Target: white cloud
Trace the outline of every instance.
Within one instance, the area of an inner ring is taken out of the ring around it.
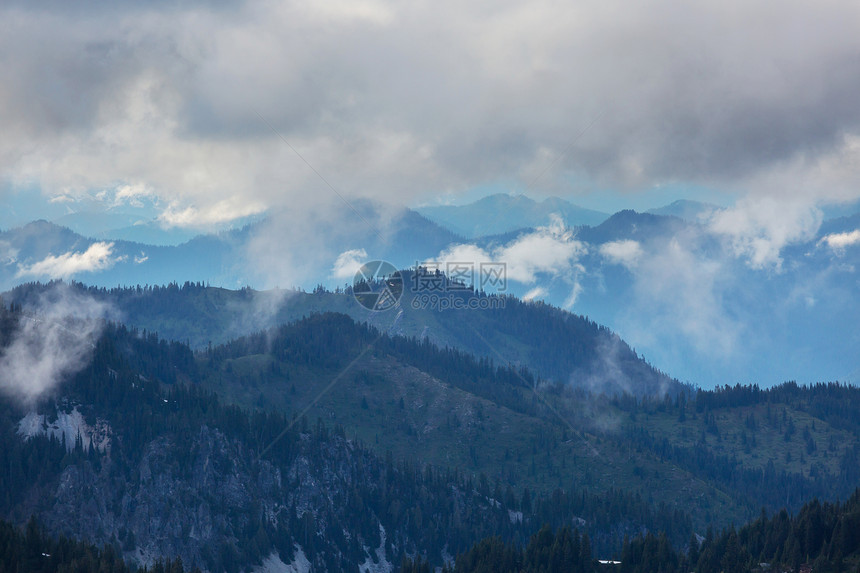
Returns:
[[[184,206],[174,203],[165,208],[159,217],[160,222],[168,227],[202,227],[215,224],[229,222],[241,218],[262,213],[266,208],[262,202],[249,200],[238,195],[201,208],[194,206]]]
[[[42,295],[34,307],[29,307],[13,335],[11,343],[0,353],[0,391],[27,404],[31,404],[40,397],[53,389],[67,376],[77,371],[85,365],[103,325],[103,320],[113,314],[110,307],[74,291],[62,284],[58,284]]]
[[[601,255],[612,263],[619,264],[631,269],[637,265],[643,253],[642,247],[638,241],[632,240],[621,240],[604,243],[598,248]]]
[[[563,304],[562,307],[568,310],[572,310],[583,291],[584,288],[578,278],[578,274],[586,272],[582,266],[576,266],[576,273],[573,273],[570,277],[566,277],[567,281],[570,285],[570,291]]]
[[[432,263],[438,263],[440,269],[444,272],[448,265],[465,264],[478,265],[483,262],[485,263],[496,262],[494,255],[475,245],[471,244],[458,244],[450,247],[438,255]]]
[[[103,270],[111,267],[119,258],[111,258],[114,243],[98,242],[92,244],[85,252],[69,252],[58,256],[50,255],[42,260],[28,266],[20,265],[15,277],[19,278],[31,276],[36,277],[61,278],[68,278],[79,273]]]
[[[136,184],[123,184],[117,187],[113,197],[113,206],[119,206],[125,204],[135,207],[143,207],[142,198],[151,198],[156,195],[154,189],[141,183]]]
[[[823,217],[821,210],[805,197],[784,197],[767,195],[763,196],[748,196],[740,200],[734,207],[713,212],[707,223],[708,230],[727,239],[736,256],[745,258],[750,267],[757,269],[770,268],[780,271],[782,262],[781,250],[790,244],[807,241],[813,238],[821,224]]]
[[[347,279],[352,280],[356,273],[367,260],[367,252],[363,249],[352,249],[341,253],[337,258],[332,268],[331,277],[337,279]]]
[[[566,229],[559,217],[553,217],[549,225],[522,235],[507,244],[497,246],[489,251],[472,244],[455,245],[439,254],[435,261],[443,271],[451,264],[460,263],[471,264],[478,270],[481,263],[501,263],[505,265],[506,279],[524,284],[532,284],[539,280],[562,280],[568,283],[571,289],[571,293],[564,306],[568,308],[572,307],[582,289],[577,277],[585,270],[578,261],[587,251],[586,245],[576,239],[572,231]],[[533,288],[531,292],[541,292]]]
[[[574,268],[580,256],[586,253],[587,249],[584,243],[577,241],[572,231],[565,228],[560,218],[555,215],[548,226],[538,228],[534,232],[523,235],[512,242],[495,250],[495,259],[506,264],[509,279],[525,283],[532,283],[537,279],[539,274],[547,273],[553,276],[566,274]]]
[[[826,243],[830,248],[839,253],[843,252],[846,248],[860,243],[860,229],[858,229],[853,231],[841,233],[836,233],[827,235],[820,240],[818,244]]]
[[[694,248],[695,237],[674,237],[664,244],[652,246],[634,270],[634,289],[635,303],[630,306],[632,315],[625,317],[626,327],[632,340],[648,341],[652,347],[655,340],[669,341],[677,338],[679,334],[703,356],[724,358],[732,356],[736,351],[742,325],[728,315],[724,306],[723,293],[733,279],[725,263],[717,259],[710,259]],[[635,309],[647,309],[647,320],[643,322]]]
[[[498,250],[496,254],[497,260],[507,263],[508,278],[523,283],[532,283],[536,281],[539,274],[548,273],[553,275],[565,272],[568,269],[572,268],[579,256],[585,252],[585,248],[583,244],[568,237],[561,237],[539,231],[525,236]]]
[[[18,249],[14,248],[10,242],[6,241],[0,240],[0,264],[5,265],[13,264],[17,261],[18,253],[19,253]]]
[[[56,195],[49,198],[49,203],[71,203],[75,202],[75,198],[69,195],[63,194],[59,195]]]
[[[526,301],[530,301],[543,298],[549,294],[545,288],[539,286],[530,290],[522,296],[522,300]]]
[[[506,264],[507,279],[527,284],[535,282],[541,274],[548,274],[552,276],[562,275],[573,269],[579,257],[586,252],[586,246],[575,238],[574,234],[569,230],[556,218],[546,227],[540,227],[533,232],[524,234],[507,244],[496,247],[490,252],[471,244],[454,245],[437,256],[437,261],[444,264],[493,262]]]

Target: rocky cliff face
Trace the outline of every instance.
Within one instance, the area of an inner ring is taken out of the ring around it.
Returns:
[[[180,557],[184,563],[208,570],[239,571],[249,566],[306,569],[313,566],[322,570],[387,571],[405,555],[431,546],[440,556],[455,538],[445,534],[446,524],[460,523],[474,529],[474,520],[503,521],[496,503],[439,477],[386,463],[337,432],[329,432],[323,427],[288,434],[283,445],[289,454],[260,459],[249,443],[203,423],[190,435],[167,431],[147,442],[139,453],[126,454],[121,431],[116,437],[112,452],[83,447],[80,439],[66,455],[64,465],[52,480],[28,485],[11,514],[21,519],[34,513],[49,531],[118,547],[129,561],[150,565],[162,557]],[[27,418],[18,427],[44,427]],[[19,434],[19,440],[33,439],[27,434]],[[444,508],[434,515],[434,506]]]
[[[269,537],[265,529],[299,519],[307,512],[314,516],[334,516],[340,512],[335,502],[341,495],[340,490],[355,479],[352,469],[361,463],[361,456],[345,439],[334,439],[327,445],[324,465],[312,464],[301,451],[285,467],[277,467],[269,460],[258,460],[239,440],[230,440],[221,431],[203,425],[191,439],[177,440],[168,435],[150,441],[134,465],[128,466],[126,460],[95,454],[65,467],[53,483],[33,485],[41,494],[25,496],[38,501],[27,504],[51,531],[88,539],[98,544],[109,543],[120,544],[127,558],[148,565],[160,556],[180,556],[185,563],[209,568],[223,558],[224,546],[234,547],[237,558],[259,556],[246,554],[264,552],[272,547],[258,547],[254,552],[237,546],[247,540],[249,528],[259,529],[263,538]],[[368,546],[377,540],[359,539],[361,545]],[[318,533],[331,525],[322,521]],[[257,543],[269,545],[264,538]]]

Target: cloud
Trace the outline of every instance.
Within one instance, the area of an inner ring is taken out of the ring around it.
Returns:
[[[119,185],[113,194],[113,199],[112,206],[116,206],[127,205],[140,208],[144,206],[143,199],[150,199],[155,195],[154,190],[141,183],[135,184],[127,184]]]
[[[838,253],[844,252],[846,248],[860,243],[860,228],[849,232],[839,233],[835,233],[824,236],[819,242],[819,244],[826,243],[830,248]]]
[[[522,301],[530,301],[543,298],[548,296],[549,292],[545,288],[541,287],[535,287],[522,296]]]
[[[619,321],[624,336],[633,344],[662,349],[668,354],[682,348],[692,348],[702,358],[727,360],[735,355],[745,326],[729,313],[726,304],[727,293],[735,286],[735,273],[730,261],[721,256],[709,257],[701,248],[703,237],[693,230],[662,241],[650,244],[647,251],[631,269],[633,276],[632,300],[627,303]]]
[[[45,292],[34,306],[26,308],[9,345],[0,352],[0,391],[29,405],[54,389],[66,377],[73,374],[85,366],[103,326],[104,319],[114,314],[111,307],[79,293],[62,284],[58,284]]]
[[[58,256],[50,255],[42,260],[27,266],[20,265],[15,277],[19,278],[31,276],[37,277],[60,278],[64,279],[80,273],[99,271],[109,268],[119,259],[111,257],[114,243],[95,242],[83,252],[68,252]]]
[[[744,258],[751,268],[760,269],[768,267],[777,270],[781,269],[782,259],[780,255],[782,249],[788,245],[808,241],[814,237],[823,220],[822,212],[816,205],[809,202],[804,198],[797,198],[770,196],[749,196],[740,200],[734,207],[713,212],[706,225],[710,231],[728,240],[735,255]]]
[[[548,273],[553,275],[564,274],[573,269],[579,257],[587,251],[585,245],[576,239],[572,231],[564,228],[560,220],[555,219],[549,227],[539,228],[534,232],[523,235],[514,241],[498,249],[495,254],[497,260],[507,264],[508,279],[530,284],[536,281],[539,274]]]
[[[201,208],[195,206],[183,206],[176,201],[167,206],[159,217],[159,221],[167,227],[204,227],[232,221],[241,218],[262,213],[266,210],[266,206],[260,201],[249,201],[239,196],[235,196]]]
[[[549,226],[539,228],[531,232],[523,234],[511,242],[496,247],[489,251],[472,244],[460,244],[452,246],[439,254],[435,261],[444,265],[459,263],[470,263],[476,265],[483,263],[505,263],[507,279],[527,284],[534,283],[542,275],[560,276],[568,274],[577,267],[577,261],[586,251],[585,245],[576,239],[573,233],[564,227],[560,220],[554,219]]]
[[[82,197],[105,193],[105,206],[151,206],[163,226],[206,227],[265,212],[270,217],[252,232],[245,255],[249,267],[235,286],[296,286],[320,279],[320,262],[335,261],[345,248],[374,250],[368,241],[328,241],[327,232],[347,237],[366,224],[340,212],[342,196],[353,206],[362,198],[413,205],[490,186],[569,196],[607,188],[633,192],[668,185],[704,187],[743,197],[734,208],[714,214],[702,223],[753,269],[781,270],[783,248],[812,237],[819,224],[821,205],[860,198],[860,36],[855,31],[860,5],[848,0],[818,5],[804,3],[649,0],[639,3],[590,0],[562,5],[551,1],[399,3],[387,0],[302,2],[231,0],[212,3],[192,0],[177,6],[117,2],[108,9],[44,9],[16,0],[0,6],[0,52],[17,55],[0,61],[0,190],[39,189],[69,206]],[[570,307],[582,292],[582,245],[544,230],[485,253],[450,252],[451,260],[466,256],[507,262],[509,278],[534,287],[539,277],[567,283]],[[599,253],[620,264],[644,264],[632,244],[605,246]],[[70,276],[75,254],[46,262],[55,276]],[[387,237],[390,218],[373,218],[375,231]]]
[[[855,30],[860,6],[849,0],[836,0],[823,5],[804,3],[649,0],[641,3],[589,0],[561,6],[551,1],[398,3],[385,1],[299,3],[238,0],[225,2],[188,2],[181,5],[117,3],[106,9],[43,9],[24,2],[6,2],[0,12],[0,51],[17,55],[0,63],[3,86],[0,90],[0,177],[15,187],[40,185],[48,196],[69,197],[95,189],[119,189],[123,199],[158,198],[165,224],[194,225],[224,221],[267,210],[312,204],[331,191],[306,164],[310,164],[347,198],[364,197],[410,203],[499,181],[569,192],[571,173],[590,186],[638,188],[678,181],[756,191],[765,179],[789,181],[779,194],[801,191],[813,201],[834,196],[817,185],[823,178],[839,182],[845,194],[856,197],[857,141],[860,125],[856,95],[860,90],[860,38]],[[754,256],[773,257],[753,245]]]
[[[337,258],[332,268],[331,277],[337,279],[347,279],[352,280],[356,273],[367,260],[367,252],[363,249],[352,249],[341,253]]]
[[[390,246],[395,228],[402,223],[403,208],[389,210],[386,206],[370,206],[365,203],[353,202],[348,206],[323,194],[316,203],[280,209],[272,212],[251,228],[247,241],[241,246],[246,263],[242,269],[247,275],[247,284],[288,287],[296,287],[309,283],[316,284],[324,277],[332,272],[329,261],[335,261],[346,251],[359,251],[380,253]],[[402,265],[409,263],[397,262]]]
[[[564,281],[569,287],[569,295],[564,304],[567,309],[573,306],[583,290],[578,278],[585,270],[579,262],[580,258],[588,252],[585,244],[577,240],[573,232],[565,227],[560,218],[555,216],[546,227],[540,227],[531,232],[525,233],[510,242],[487,250],[473,244],[463,244],[453,245],[438,255],[433,263],[438,264],[443,271],[450,265],[459,264],[469,264],[478,269],[481,263],[497,263],[505,265],[506,279],[524,284],[533,284],[540,280],[552,282],[558,280]],[[530,292],[541,292],[540,286]]]
[[[599,247],[599,251],[602,256],[614,264],[619,264],[631,269],[636,266],[643,253],[642,247],[638,241],[632,240],[620,240],[604,243]]]
[[[9,241],[0,240],[0,264],[4,265],[8,265],[16,263],[19,252]]]

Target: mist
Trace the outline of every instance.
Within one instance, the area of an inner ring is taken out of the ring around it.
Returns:
[[[105,325],[105,320],[114,314],[110,306],[95,300],[74,290],[62,283],[56,283],[51,289],[44,292],[35,304],[26,307],[10,343],[0,354],[0,392],[26,405],[32,405],[42,397],[52,394],[63,381],[86,366],[91,357],[94,346]]]

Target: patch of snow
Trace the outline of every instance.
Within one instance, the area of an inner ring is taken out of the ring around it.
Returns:
[[[155,564],[158,559],[161,559],[161,555],[151,547],[144,548],[138,545],[136,549],[131,553],[127,552],[124,554],[127,559],[131,558],[140,565],[149,567]]]
[[[455,559],[454,555],[450,554],[448,550],[447,542],[440,553],[444,563],[452,570],[455,564]]]
[[[15,432],[26,440],[45,433],[46,429],[45,420],[45,416],[39,415],[34,412],[30,412],[19,422],[17,432]]]
[[[304,553],[302,548],[296,543],[295,548],[294,560],[289,564],[284,563],[276,552],[272,552],[269,556],[264,559],[262,565],[258,566],[253,569],[254,573],[309,573],[311,568],[311,564]]]
[[[508,510],[510,522],[513,524],[518,523],[522,523],[523,519],[523,513],[520,511],[516,511]]]
[[[392,564],[387,560],[385,550],[386,532],[383,526],[379,523],[380,541],[380,545],[375,551],[377,560],[376,564],[370,556],[359,567],[360,573],[390,573],[394,568]]]
[[[49,435],[60,441],[65,437],[66,448],[70,451],[74,449],[76,438],[80,435],[85,451],[93,447],[103,452],[110,448],[111,427],[104,420],[98,420],[94,427],[90,427],[76,407],[70,412],[58,411],[56,420],[48,425],[46,415],[39,415],[32,411],[19,421],[16,433],[26,440],[39,435]]]

